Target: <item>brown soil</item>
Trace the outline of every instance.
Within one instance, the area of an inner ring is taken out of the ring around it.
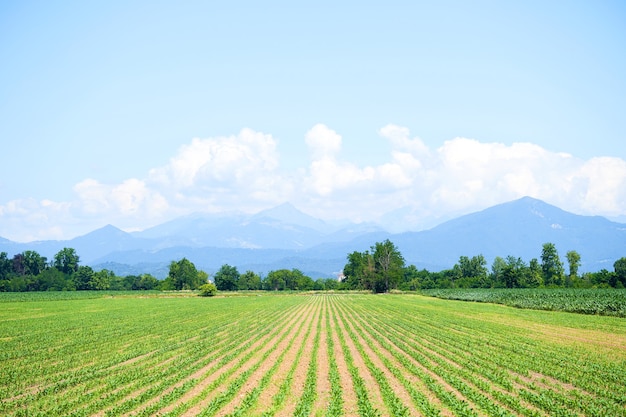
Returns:
[[[283,409],[279,410],[276,414],[277,417],[285,417],[293,415],[293,413],[300,398],[304,390],[308,368],[311,361],[313,345],[317,329],[317,325],[320,319],[319,315],[320,311],[320,301],[316,299],[312,314],[314,317],[312,325],[312,329],[308,339],[305,343],[305,347],[293,377],[293,383],[290,397],[293,401],[288,401]]]
[[[359,374],[363,380],[367,389],[369,400],[372,406],[386,415],[388,414],[387,408],[383,401],[380,389],[376,381],[369,371],[364,361],[356,347],[354,342],[346,331],[342,319],[338,321],[339,326],[338,331],[342,332],[351,356],[352,356],[354,366],[358,369]],[[336,304],[335,307],[334,314],[338,314]]]
[[[279,390],[281,385],[293,364],[296,359],[297,353],[300,348],[305,342],[306,330],[312,321],[314,312],[312,306],[308,305],[300,320],[300,321],[304,321],[303,328],[300,332],[289,350],[285,355],[277,370],[272,377],[266,389],[263,390],[260,394],[254,411],[261,411],[269,409],[271,407],[273,398]]]
[[[337,365],[343,397],[345,415],[349,416],[358,415],[358,411],[357,398],[351,376],[342,350],[337,332],[339,331],[336,327],[332,317],[328,317],[330,324],[333,342],[334,355]]]
[[[225,416],[233,412],[249,392],[257,387],[266,373],[271,369],[295,336],[299,328],[298,321],[301,321],[302,313],[287,326],[289,334],[282,340],[276,348],[242,386],[239,393],[236,397],[215,415],[218,416]]]
[[[298,314],[293,314],[288,319],[289,321],[284,327],[276,327],[271,334],[265,336],[256,341],[253,345],[240,354],[227,365],[223,367],[217,372],[213,374],[204,380],[188,393],[188,399],[196,397],[206,388],[221,375],[237,364],[237,359],[251,352],[256,353],[251,357],[223,382],[221,386],[226,387],[238,376],[251,368],[259,357],[260,357],[270,349],[277,344],[283,334],[289,331],[289,325],[293,325],[300,315]],[[199,402],[183,413],[182,416],[195,416],[223,391],[216,388]],[[184,397],[180,402],[185,402]]]

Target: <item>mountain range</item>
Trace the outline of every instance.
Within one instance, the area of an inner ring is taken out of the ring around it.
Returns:
[[[389,239],[398,247],[408,264],[434,271],[452,267],[461,256],[484,255],[490,265],[495,257],[512,255],[528,262],[532,258],[540,258],[543,243],[554,242],[563,260],[567,251],[575,249],[582,257],[581,271],[612,270],[614,261],[626,255],[626,224],[613,222],[603,217],[575,215],[536,199],[526,197],[495,206],[445,222],[428,230],[416,232],[390,233],[375,224],[331,224],[303,213],[288,203],[251,215],[236,212],[216,214],[198,213],[178,218],[143,231],[129,233],[109,225],[70,240],[17,243],[0,237],[0,250],[11,255],[33,249],[50,260],[62,247],[72,247],[78,252],[82,263],[97,269],[107,268],[120,275],[150,273],[160,278],[166,277],[170,261],[187,257],[200,269],[212,274],[224,264],[236,266],[240,272],[251,270],[264,275],[270,270],[297,268],[313,278],[335,276],[344,267],[348,253],[367,250],[377,242]]]

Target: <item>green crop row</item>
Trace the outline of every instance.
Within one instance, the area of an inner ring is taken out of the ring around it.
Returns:
[[[434,289],[421,291],[425,295],[446,299],[502,304],[518,308],[571,312],[585,314],[626,317],[626,289],[579,289],[548,288],[544,289]]]
[[[282,296],[215,298],[155,298],[121,297],[0,302],[0,414],[8,416],[130,416],[231,415],[319,415],[338,416],[356,413],[362,416],[403,415],[445,416],[626,416],[626,327],[622,318],[515,309],[495,304],[459,302],[415,295],[297,294]],[[320,393],[322,379],[329,392]]]

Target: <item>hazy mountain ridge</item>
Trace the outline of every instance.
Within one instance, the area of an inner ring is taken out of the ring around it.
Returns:
[[[281,268],[297,268],[313,277],[330,277],[341,270],[350,252],[368,250],[375,242],[390,239],[397,245],[408,263],[431,270],[451,268],[461,255],[471,256],[483,254],[489,263],[497,256],[514,255],[528,262],[532,258],[540,258],[543,242],[554,242],[563,260],[568,250],[576,250],[582,257],[581,271],[596,271],[602,268],[612,269],[613,262],[626,254],[626,225],[597,216],[582,216],[570,213],[536,199],[526,197],[453,219],[425,231],[391,234],[372,224],[332,225],[301,212],[288,203],[251,215],[241,213],[197,214],[181,217],[140,232],[128,233],[109,225],[68,241],[48,241],[17,243],[0,238],[0,250],[12,255],[28,250],[35,250],[50,259],[63,247],[75,247],[83,264],[110,269],[120,274],[148,272],[163,278],[171,261],[186,257],[211,274],[224,264],[234,265],[243,272],[249,269],[262,274]]]

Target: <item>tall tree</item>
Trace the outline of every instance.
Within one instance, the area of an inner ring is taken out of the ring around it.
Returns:
[[[47,258],[42,256],[35,251],[31,250],[27,250],[23,252],[24,260],[24,265],[26,270],[26,274],[33,275],[38,275],[46,268]]]
[[[569,269],[569,273],[567,279],[567,286],[571,286],[573,281],[578,277],[578,270],[580,266],[581,262],[581,257],[579,253],[573,250],[571,250],[566,253],[566,258],[568,263]]]
[[[561,286],[563,283],[563,279],[564,271],[563,266],[558,254],[556,247],[552,242],[543,244],[541,259],[542,263],[542,268],[544,283],[547,286],[552,285]]]
[[[244,273],[240,275],[238,283],[238,290],[261,290],[261,279],[259,275],[250,270],[249,270]]]
[[[285,278],[289,271],[285,269],[280,269],[282,270],[270,271],[265,280],[265,289],[276,291],[280,290],[284,290],[286,285],[286,280]]]
[[[53,264],[55,268],[66,274],[70,275],[77,271],[79,264],[80,259],[75,250],[75,249],[66,247],[61,250],[56,254],[55,253]]]
[[[614,262],[614,270],[616,278],[616,285],[618,281],[620,284],[621,282],[622,287],[626,287],[626,257],[623,257]]]
[[[99,288],[94,288],[94,281],[93,283],[94,272],[92,268],[88,266],[79,266],[76,271],[72,276],[76,289],[77,290],[88,290],[101,289]]]
[[[537,258],[532,258],[529,263],[527,275],[525,278],[525,287],[534,288],[541,286],[543,284],[542,271],[541,266]]]
[[[405,263],[403,256],[395,245],[388,239],[383,242],[378,242],[371,248],[372,250],[375,267],[376,272],[378,276],[379,285],[376,285],[375,292],[387,292],[391,289],[396,288],[402,276]]]
[[[369,252],[361,252],[355,251],[347,255],[348,262],[343,269],[343,279],[342,281],[347,289],[360,289],[364,288],[364,278],[367,273]]]
[[[26,266],[24,261],[24,257],[23,253],[18,253],[20,254],[15,254],[12,260],[12,270],[14,274],[21,276],[26,275]]]
[[[507,288],[517,288],[523,286],[525,273],[526,273],[526,266],[524,262],[521,258],[517,258],[513,256],[507,256],[506,260],[506,264],[503,273],[503,282]]]
[[[189,289],[192,290],[196,289],[207,281],[207,274],[202,271],[198,271],[193,263],[187,259],[185,257],[179,261],[172,261],[170,265],[168,278],[171,280],[173,288],[177,290]]]
[[[240,278],[240,275],[236,267],[224,264],[214,276],[214,281],[216,286],[218,290],[223,291],[234,291],[238,289],[238,282]]]
[[[0,252],[0,280],[8,279],[8,278],[12,271],[12,262],[8,257],[8,256],[7,252]]]

